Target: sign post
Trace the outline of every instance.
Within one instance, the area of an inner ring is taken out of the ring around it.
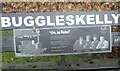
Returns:
[[[61,65],[65,65],[66,64],[65,55],[61,55],[60,58],[61,56],[60,60],[61,58],[60,63]]]

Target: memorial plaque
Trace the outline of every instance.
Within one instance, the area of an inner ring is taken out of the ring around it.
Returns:
[[[107,25],[103,25],[105,26],[85,26],[67,27],[60,27],[44,28],[40,28],[32,29],[34,28],[24,29],[14,29],[14,46],[16,54],[16,56],[39,56],[56,55],[60,55],[73,54],[90,53],[98,53],[107,52],[111,52],[112,45],[111,42],[111,26]]]

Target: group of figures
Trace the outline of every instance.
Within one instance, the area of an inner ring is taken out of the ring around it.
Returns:
[[[109,49],[109,43],[105,38],[104,36],[100,36],[99,38],[95,35],[92,36],[92,37],[89,35],[88,34],[85,38],[84,40],[84,38],[80,36],[78,40],[77,39],[73,46],[73,50],[75,51],[79,51],[77,52],[82,51],[87,51],[90,50],[88,51],[93,50],[100,50],[104,51]]]

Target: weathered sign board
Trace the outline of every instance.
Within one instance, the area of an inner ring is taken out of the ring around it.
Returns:
[[[112,49],[111,42],[111,28],[112,27],[104,25],[106,26],[93,26],[89,27],[87,26],[83,26],[77,27],[79,26],[74,27],[54,28],[43,28],[37,29],[34,31],[31,29],[14,29],[14,35],[15,51],[17,56],[37,56],[54,55],[61,55],[72,54],[89,53],[98,53],[107,52],[111,52],[111,47]]]
[[[22,14],[20,13],[6,14],[2,14],[2,17],[0,17],[0,24],[1,22],[0,28],[1,30],[12,29],[13,29],[14,35],[14,49],[17,57],[18,56],[38,56],[57,55],[75,54],[88,53],[96,53],[111,52],[112,50],[112,46],[119,46],[120,36],[119,38],[118,32],[115,33],[111,32],[111,25],[120,25],[119,23],[119,19],[120,15],[118,12],[119,11],[102,11],[100,12],[68,12],[62,13],[56,12],[48,13],[50,12],[36,13],[26,13]]]

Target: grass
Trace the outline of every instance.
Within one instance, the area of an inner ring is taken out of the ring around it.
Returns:
[[[3,52],[1,53],[0,53],[2,56],[2,62],[0,62],[0,63],[4,64],[15,63],[20,63],[33,62],[44,62],[51,61],[58,62],[62,59],[61,58],[60,56],[45,56],[31,57],[15,57],[15,53],[13,52]],[[87,62],[91,61],[92,58],[93,60],[93,55],[91,54],[79,54],[75,55],[67,55],[65,56],[65,60],[68,62],[73,61],[77,61],[82,60]],[[100,54],[96,54],[95,59],[104,59],[104,57],[99,55]]]
[[[0,36],[13,36],[13,31],[11,30],[0,30]]]
[[[58,56],[48,56],[44,57],[46,56],[43,56],[39,57],[41,56],[37,57],[15,57],[15,53],[13,52],[4,52],[0,53],[1,55],[2,53],[2,62],[3,64],[16,63],[20,63],[33,62],[40,62],[53,61],[59,61],[60,59],[60,57]]]

